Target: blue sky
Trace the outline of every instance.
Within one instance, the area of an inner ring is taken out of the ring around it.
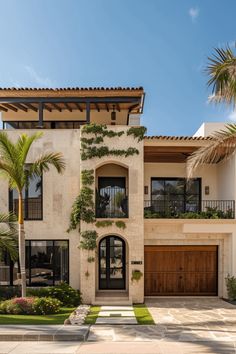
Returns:
[[[142,123],[148,127],[148,133],[154,135],[192,135],[203,121],[227,121],[230,117],[236,119],[236,115],[228,108],[207,103],[207,99],[211,91],[206,87],[207,78],[204,72],[208,57],[215,46],[224,46],[227,42],[231,44],[236,40],[235,15],[236,11],[236,0],[224,1],[216,0],[68,0],[0,0],[1,49],[0,54],[0,87],[23,86],[39,87],[100,86],[143,86],[146,92],[146,98]]]

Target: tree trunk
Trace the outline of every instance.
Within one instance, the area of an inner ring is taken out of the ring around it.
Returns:
[[[25,260],[25,239],[24,224],[23,207],[22,194],[23,193],[19,192],[19,198],[18,217],[18,230],[19,250],[19,259],[20,263],[21,281],[21,289],[22,297],[26,297],[26,279]]]

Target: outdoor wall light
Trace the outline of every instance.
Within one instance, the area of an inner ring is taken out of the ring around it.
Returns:
[[[205,186],[205,195],[209,195],[210,193],[210,191],[209,186]]]
[[[111,120],[114,121],[116,120],[116,116],[115,105],[113,105],[113,109],[111,113]]]
[[[148,186],[144,186],[144,194],[147,195],[148,193]]]

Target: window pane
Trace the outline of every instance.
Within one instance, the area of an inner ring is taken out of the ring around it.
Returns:
[[[53,285],[53,241],[31,241],[31,255],[30,259],[31,275],[31,286],[40,286]]]
[[[10,259],[9,255],[8,255],[4,252],[1,257],[0,260],[0,285],[10,285]]]
[[[17,129],[18,127],[18,122],[4,122],[4,129]]]
[[[42,218],[42,177],[40,177],[34,176],[36,177],[30,179],[27,188],[22,190],[23,201],[24,219],[27,220],[41,220]],[[16,190],[12,190],[9,195],[10,196],[9,205],[9,209],[15,213],[17,216],[18,214],[18,194]]]
[[[164,180],[152,180],[152,200],[164,200]]]
[[[186,184],[186,193],[189,194],[200,194],[200,181],[195,179],[193,179],[189,181]]]
[[[165,194],[184,194],[184,184],[185,184],[184,180],[166,180],[165,183]]]
[[[37,176],[34,176],[36,177],[30,179],[28,188],[27,193],[27,217],[29,220],[33,220],[42,218],[42,214],[41,210],[42,206],[41,202],[42,198],[41,199],[42,192],[41,194],[42,188],[42,178]]]
[[[54,265],[55,274],[54,272],[55,285],[63,281],[67,282],[68,284],[69,276],[68,262],[69,258],[68,241],[55,241],[54,244]]]

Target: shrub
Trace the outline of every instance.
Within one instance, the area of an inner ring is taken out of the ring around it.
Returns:
[[[1,302],[0,307],[0,313],[11,314],[18,314],[16,315],[23,314],[33,314],[34,312],[33,308],[34,298],[26,298],[18,297],[20,298],[15,298]]]
[[[72,288],[71,286],[64,282],[63,282],[59,285],[50,287],[36,288],[27,288],[27,296],[46,297],[52,297],[57,299],[61,301],[62,305],[67,306],[78,306],[81,302],[81,295],[79,291]]]
[[[226,282],[226,286],[228,295],[228,299],[232,301],[235,301],[236,299],[236,277],[228,275],[225,280]]]
[[[24,298],[15,298],[1,302],[0,307],[0,313],[5,314],[9,314],[22,315],[20,314],[28,315],[32,315],[37,314],[41,315],[58,313],[60,309],[61,302],[57,299],[46,297],[40,297],[42,298],[34,297]]]
[[[74,289],[69,285],[66,283],[61,283],[60,285],[53,287],[48,288],[49,290],[48,295],[51,297],[53,297],[61,301],[62,304],[68,306],[78,306],[81,302],[81,295],[79,291]]]
[[[0,300],[5,300],[10,299],[14,297],[20,296],[21,292],[21,291],[20,287],[14,286],[0,286]]]
[[[35,298],[33,305],[33,309],[35,314],[41,315],[52,314],[58,313],[60,310],[61,302],[57,299],[52,298],[48,297],[42,297],[40,298]]]
[[[27,294],[27,296],[32,297],[30,296],[35,297],[48,297],[49,295],[49,289],[51,288],[47,287],[41,287],[43,288],[38,287],[40,288],[27,288],[26,292]]]

